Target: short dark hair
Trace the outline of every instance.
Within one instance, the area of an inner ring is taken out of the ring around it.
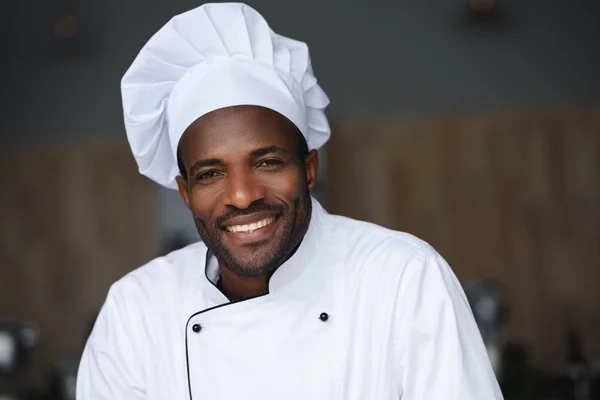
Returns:
[[[303,160],[309,152],[308,145],[304,136],[299,130],[297,130],[299,139],[299,145],[298,147],[300,160]],[[178,147],[176,155],[177,157],[177,163],[179,170],[181,176],[187,180],[187,172],[184,164],[182,160],[180,148]]]

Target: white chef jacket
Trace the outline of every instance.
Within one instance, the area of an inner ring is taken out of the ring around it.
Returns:
[[[269,283],[269,294],[233,304],[216,288],[217,267],[203,243],[197,243],[152,261],[113,284],[83,353],[77,380],[77,399],[220,400],[472,400],[503,399],[479,332],[461,286],[448,265],[432,247],[411,235],[389,230],[376,225],[329,214],[313,198],[313,213],[308,231],[296,253],[275,272]]]

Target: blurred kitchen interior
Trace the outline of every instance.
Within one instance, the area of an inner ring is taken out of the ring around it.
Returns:
[[[316,195],[331,212],[367,220],[417,235],[431,244],[449,261],[468,293],[487,339],[507,399],[599,399],[600,325],[600,4],[599,0],[543,1],[496,0],[374,1],[355,3],[338,0],[271,1],[253,0],[248,3],[260,11],[276,31],[309,43],[316,75],[333,102],[328,111],[334,134],[322,155],[323,169]],[[194,226],[178,195],[140,176],[128,148],[122,121],[119,80],[143,44],[171,16],[202,4],[192,1],[0,0],[0,179],[4,182],[0,202],[0,331],[25,341],[17,354],[24,364],[3,372],[0,354],[0,395],[26,387],[27,398],[72,399],[73,372],[92,323],[112,281],[154,257],[198,239]],[[16,322],[27,322],[27,331]]]

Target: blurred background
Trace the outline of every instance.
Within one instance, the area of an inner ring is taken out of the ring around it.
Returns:
[[[507,399],[600,400],[600,1],[439,0],[350,2],[339,0],[249,0],[277,32],[309,43],[316,76],[332,100],[328,113],[334,131],[331,141],[321,153],[323,167],[315,196],[331,211],[412,233],[431,243],[449,262],[465,288]],[[199,239],[191,219],[176,193],[160,187],[138,174],[123,128],[119,81],[143,44],[174,15],[203,4],[193,1],[0,0],[0,252],[0,399],[71,399],[78,358],[111,283],[148,260]]]

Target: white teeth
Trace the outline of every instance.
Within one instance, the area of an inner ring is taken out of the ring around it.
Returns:
[[[226,227],[226,230],[233,232],[242,232],[249,233],[253,232],[258,229],[262,228],[272,223],[276,219],[273,217],[271,217],[254,223],[243,225],[238,225]]]

